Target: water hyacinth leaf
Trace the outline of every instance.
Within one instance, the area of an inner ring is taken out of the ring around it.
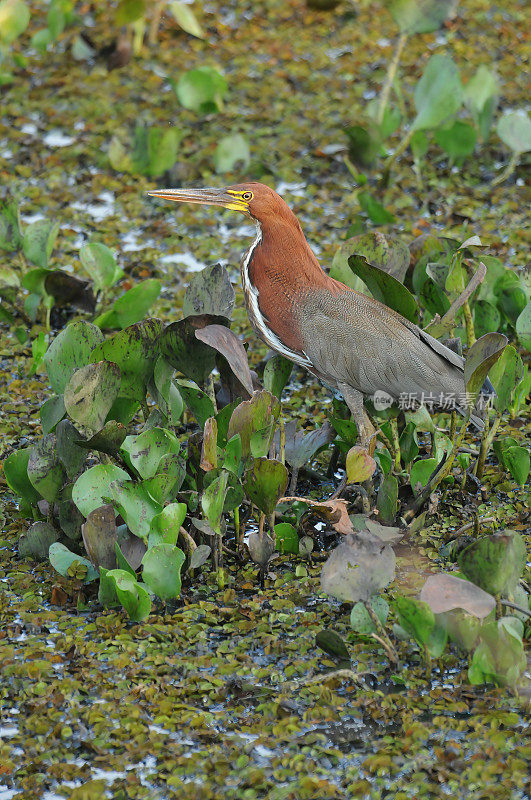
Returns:
[[[474,685],[485,683],[492,683],[503,686],[507,685],[514,686],[526,665],[526,657],[522,641],[523,627],[521,622],[513,616],[502,618],[494,622],[485,623],[480,630],[480,642],[473,655],[468,671],[468,680]]]
[[[143,571],[142,576],[145,583],[160,599],[165,600],[179,597],[181,590],[181,571],[185,558],[184,552],[172,544],[162,543],[149,548],[142,560]]]
[[[387,474],[382,480],[378,491],[377,500],[377,507],[380,520],[385,524],[390,524],[394,522],[397,513],[398,493],[398,482],[396,477],[391,474]]]
[[[141,402],[145,399],[147,381],[152,375],[155,361],[159,354],[158,338],[163,331],[163,322],[158,319],[147,319],[130,326],[98,345],[91,353],[90,361],[94,363],[101,360],[105,360],[115,363],[120,370],[121,378],[119,396]]]
[[[241,459],[242,453],[242,449],[241,438],[239,434],[236,434],[228,441],[225,447],[222,467],[232,474],[236,476],[240,475],[242,467]]]
[[[194,551],[191,557],[189,567],[190,570],[198,568],[204,564],[208,559],[211,552],[211,548],[207,545],[202,544],[198,546]]]
[[[219,535],[221,534],[221,523],[228,483],[229,473],[222,471],[220,476],[213,481],[204,491],[201,498],[201,506],[208,523],[214,532]]]
[[[253,531],[249,536],[247,540],[247,545],[252,561],[259,565],[262,571],[266,569],[268,562],[275,551],[276,541],[266,533],[260,533]]]
[[[206,422],[204,427],[201,454],[201,458],[200,467],[205,471],[215,470],[217,466],[217,423],[214,417],[210,417]]]
[[[342,246],[346,255],[359,255],[364,256],[369,264],[391,275],[402,284],[410,261],[409,248],[398,238],[379,232],[371,232],[348,239]]]
[[[300,468],[305,464],[323,447],[332,442],[335,436],[335,431],[327,420],[321,427],[309,432],[301,431],[296,431],[297,424],[297,420],[292,420],[285,425],[285,459],[293,468]],[[280,432],[277,430],[274,437],[275,446],[278,453],[280,448]]]
[[[77,443],[80,447],[90,450],[106,453],[107,455],[114,456],[119,452],[121,446],[127,435],[126,427],[122,424],[113,420],[109,420],[100,431],[90,438],[86,440],[78,440]]]
[[[348,263],[351,269],[366,285],[374,298],[394,309],[412,322],[416,322],[419,317],[418,307],[415,299],[408,289],[391,275],[368,263],[364,256],[354,255],[348,258]]]
[[[245,491],[251,501],[266,515],[272,514],[280,498],[284,494],[288,481],[288,472],[284,464],[276,460],[264,458],[255,459],[252,466],[246,471],[244,485]]]
[[[458,4],[458,0],[387,0],[387,6],[394,20],[402,33],[410,35],[435,31],[442,27],[443,23],[454,14]]]
[[[155,475],[151,478],[143,481],[143,485],[156,502],[162,505],[169,500],[174,499],[177,493],[180,489],[186,476],[186,463],[178,454],[170,453],[163,456],[160,461]]]
[[[348,534],[339,546],[331,554],[323,567],[321,575],[321,586],[324,592],[344,602],[368,601],[371,597],[389,584],[395,575],[396,557],[391,547],[372,534],[365,532],[359,532],[355,534]]]
[[[123,271],[118,265],[112,252],[105,244],[95,242],[82,246],[79,252],[79,257],[82,265],[98,291],[104,290],[113,286],[123,277]]]
[[[420,593],[420,600],[428,604],[434,614],[439,614],[456,609],[461,609],[481,620],[489,615],[496,605],[495,598],[475,584],[451,574],[439,573],[428,577]]]
[[[370,455],[367,449],[361,446],[356,445],[349,450],[346,457],[346,470],[348,483],[358,484],[370,478],[374,473],[376,469],[376,462]]]
[[[523,376],[524,369],[522,360],[515,348],[511,345],[507,345],[499,358],[489,371],[489,376],[497,395],[492,402],[497,411],[502,412],[506,411],[509,407],[514,396],[516,388]]]
[[[350,655],[345,643],[341,636],[336,632],[330,629],[323,629],[317,633],[315,640],[316,646],[320,648],[324,652],[340,661],[346,662],[350,662]]]
[[[515,154],[519,154],[527,152],[531,149],[531,121],[528,115],[522,108],[516,111],[510,111],[506,113],[499,119],[496,130],[500,138]]]
[[[280,400],[283,391],[289,381],[293,367],[293,363],[279,354],[274,354],[267,362],[264,369],[263,378],[264,388]]]
[[[59,395],[63,394],[66,386],[71,377],[76,371],[90,362],[91,354],[95,347],[103,342],[104,338],[99,328],[87,322],[81,321],[70,324],[56,336],[50,345],[44,357],[44,361],[50,383],[54,392]]]
[[[110,503],[92,511],[88,516],[86,521],[81,527],[83,541],[87,554],[94,567],[103,567],[107,569],[112,569],[116,567],[115,545],[117,537],[114,508]]]
[[[187,109],[204,113],[210,113],[223,110],[223,100],[228,88],[227,80],[216,69],[206,66],[202,66],[182,74],[176,83],[172,83],[174,89],[181,104]]]
[[[18,541],[18,553],[21,558],[30,558],[39,561],[43,561],[47,559],[50,545],[56,542],[59,537],[57,530],[47,522],[35,522],[30,527],[27,532],[20,537]]]
[[[371,533],[375,535],[383,542],[389,544],[393,544],[401,540],[405,532],[398,527],[390,526],[384,526],[373,520],[365,517],[365,523],[364,527]]]
[[[0,250],[13,251],[19,249],[22,242],[22,235],[20,229],[20,225],[18,205],[15,200],[7,200],[4,202],[0,202]]]
[[[151,600],[147,591],[136,580],[131,574],[124,570],[120,569],[108,571],[106,575],[107,580],[112,580],[115,585],[115,589],[117,598],[124,608],[132,621],[139,622],[145,619],[149,614],[151,610]]]
[[[494,289],[498,306],[507,319],[514,325],[521,312],[524,310],[528,300],[528,293],[519,275],[508,268],[495,284]]]
[[[474,343],[470,348],[467,355],[464,368],[464,378],[467,392],[473,398],[475,398],[484,382],[490,369],[502,354],[508,342],[507,338],[503,335],[498,333],[488,333],[483,336]]]
[[[49,555],[50,563],[57,572],[64,577],[68,577],[71,573],[71,568],[78,565],[86,570],[83,582],[88,583],[99,577],[99,574],[89,560],[70,551],[66,546],[59,542],[55,542],[49,546]]]
[[[208,418],[215,415],[215,410],[214,405],[210,397],[195,384],[191,381],[178,380],[177,383],[178,388],[187,406],[195,418],[199,426],[203,428]]]
[[[9,45],[19,37],[26,29],[29,23],[30,17],[30,10],[28,4],[22,0],[3,0],[0,3],[0,43],[3,45]]]
[[[523,487],[526,483],[529,475],[531,463],[529,450],[522,446],[513,446],[505,449],[503,453],[503,463],[509,471],[516,482]]]
[[[65,481],[66,475],[63,466],[59,460],[56,450],[56,435],[48,434],[39,441],[31,450],[27,465],[27,472],[30,482],[43,498],[51,503],[56,499]]]
[[[437,143],[450,158],[450,164],[461,163],[467,156],[471,155],[474,151],[477,139],[477,132],[473,126],[457,119],[450,127],[437,129],[434,136]]]
[[[295,554],[299,554],[299,539],[297,529],[289,523],[279,523],[274,526],[274,530],[276,538],[276,549],[282,554],[290,553]]]
[[[122,551],[120,544],[124,544],[122,539],[121,542],[117,541],[115,543],[115,552],[117,568],[123,570],[131,575],[136,579],[136,570]],[[139,562],[137,568],[141,565],[141,560],[147,549],[145,544],[142,540],[134,537],[144,545],[144,548]]]
[[[394,215],[385,209],[385,207],[379,202],[367,191],[364,190],[357,193],[358,201],[362,209],[367,215],[372,222],[376,225],[391,223],[395,221]]]
[[[67,476],[70,480],[78,474],[85,462],[87,457],[87,451],[78,444],[84,438],[69,420],[63,420],[57,425],[56,432],[56,449],[57,455],[66,470]]]
[[[152,498],[145,487],[141,484],[135,484],[130,481],[112,481],[109,487],[110,491],[110,498],[133,534],[146,541],[149,533],[152,518],[162,511],[162,505]]]
[[[115,481],[127,481],[131,478],[123,469],[113,464],[97,464],[82,474],[76,481],[72,490],[72,499],[81,513],[86,517],[95,509],[100,507],[108,501],[103,498],[110,498],[112,494],[111,483]]]
[[[169,325],[164,330],[159,343],[161,353],[171,366],[178,370],[189,379],[199,383],[203,383],[215,367],[216,351],[196,338],[197,331],[211,324],[222,325],[228,321],[223,317],[204,314],[205,315],[190,316]]]
[[[63,488],[56,503],[58,515],[59,526],[68,538],[76,542],[81,539],[81,526],[85,520],[84,516],[80,512],[74,502],[72,501],[71,496],[73,485],[69,484]]]
[[[197,38],[203,39],[205,36],[203,31],[195,15],[190,6],[179,0],[173,0],[169,4],[169,9],[179,26],[187,33]]]
[[[153,380],[157,394],[155,398],[164,415],[168,418],[171,423],[175,425],[182,416],[184,405],[181,395],[177,387],[173,381],[174,368],[160,355],[155,362]]]
[[[460,108],[462,103],[463,91],[458,69],[452,58],[443,54],[435,54],[429,60],[420,79],[415,87],[414,98],[417,115],[412,124],[412,130],[428,130],[437,128],[440,124],[452,118]]]
[[[46,268],[59,231],[59,222],[54,223],[45,219],[40,219],[28,225],[25,231],[23,239],[23,251],[27,260],[39,267]]]
[[[62,307],[70,305],[74,307],[92,314],[95,310],[96,300],[88,281],[80,279],[61,270],[55,269],[45,276],[44,281],[44,289],[46,294],[54,298],[54,305],[57,307]]]
[[[187,512],[187,507],[185,503],[172,503],[164,508],[161,512],[152,518],[150,526],[149,538],[148,542],[150,547],[154,544],[166,543],[172,545],[177,543],[180,528],[184,522]]]
[[[7,484],[12,491],[33,506],[42,498],[40,494],[33,485],[28,476],[28,464],[32,448],[25,448],[12,453],[4,460],[3,467],[4,474]]]
[[[159,463],[163,456],[170,453],[179,453],[180,443],[173,433],[164,428],[154,427],[137,435],[129,436],[125,439],[121,447],[122,453],[128,457],[129,462],[142,478],[151,478],[156,474]]]
[[[496,73],[488,68],[485,64],[481,64],[476,72],[464,87],[464,100],[466,105],[470,110],[477,124],[483,141],[487,139],[491,127],[499,91],[499,82]]]
[[[418,455],[419,451],[417,436],[417,428],[414,421],[408,420],[406,425],[400,436],[400,441],[399,439],[401,459],[406,466]]]
[[[494,534],[478,539],[461,552],[458,558],[459,568],[468,579],[481,588],[492,595],[506,595],[516,585],[522,574],[526,563],[526,548],[522,536],[516,532],[509,530]]]
[[[96,318],[93,323],[101,329],[108,329],[117,328],[124,329],[142,320],[160,294],[161,288],[161,283],[158,279],[152,278],[137,284],[127,291],[114,302],[111,308]]]
[[[185,292],[183,303],[183,317],[208,315],[222,317],[227,319],[231,318],[235,302],[235,293],[226,269],[223,265],[216,263],[192,275]],[[201,327],[217,322],[213,318],[211,322],[205,321]]]
[[[529,301],[516,320],[516,331],[519,343],[523,347],[529,352],[531,352],[531,301]]]
[[[348,139],[349,151],[349,156],[354,163],[363,166],[370,166],[376,161],[382,150],[383,139],[381,127],[373,120],[367,118],[360,124],[348,127],[344,131]]]
[[[216,173],[221,174],[233,171],[237,168],[241,171],[246,170],[250,163],[250,148],[249,143],[246,137],[240,134],[234,134],[222,138],[218,143],[213,158]]]
[[[484,333],[496,332],[500,326],[501,322],[501,318],[500,311],[491,303],[485,300],[477,299],[474,304],[473,310],[474,322],[474,330],[477,338],[481,337]]]
[[[210,325],[195,331],[196,338],[219,352],[227,361],[232,371],[244,387],[251,397],[253,393],[252,379],[247,358],[247,354],[240,339],[227,327],[220,325]]]
[[[404,630],[417,641],[419,645],[424,646],[428,645],[435,626],[435,616],[428,604],[410,597],[397,596],[395,600],[395,607],[397,611],[399,623]]]
[[[98,431],[102,428],[108,413],[117,397],[120,389],[121,379],[120,370],[116,364],[108,361],[101,361],[84,366],[73,374],[65,388],[64,399],[67,412],[72,419],[93,431]]]
[[[424,487],[428,485],[429,479],[438,465],[438,462],[436,458],[419,459],[412,465],[410,473],[410,480],[411,486],[415,494],[418,494]]]
[[[148,132],[147,141],[148,163],[145,172],[148,176],[154,178],[160,176],[173,167],[177,159],[178,151],[182,133],[174,127],[163,128],[151,127]]]
[[[234,409],[230,421],[227,435],[230,440],[235,434],[240,434],[242,445],[242,457],[247,458],[251,452],[251,439],[254,433],[259,433],[262,442],[268,437],[270,442],[276,422],[280,412],[280,404],[276,397],[266,391],[255,392],[251,400],[242,402]],[[268,443],[265,451],[269,449]]]
[[[119,0],[118,7],[117,5],[115,20],[118,25],[124,25],[136,21],[146,14],[146,0]]]
[[[377,628],[370,616],[364,603],[358,601],[352,608],[350,616],[350,625],[355,632],[361,635],[369,635],[377,632]],[[389,605],[383,597],[375,596],[370,599],[369,603],[382,625],[385,625],[389,612]]]

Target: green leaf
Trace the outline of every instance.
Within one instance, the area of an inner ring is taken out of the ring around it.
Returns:
[[[410,473],[410,480],[411,486],[415,494],[420,493],[422,489],[427,485],[430,477],[436,468],[438,463],[437,458],[425,458],[417,461],[412,465]]]
[[[50,545],[49,550],[49,557],[52,567],[60,574],[64,577],[68,577],[72,566],[79,565],[86,568],[86,574],[83,580],[86,584],[99,577],[99,573],[90,562],[88,559],[73,553],[64,545],[58,541]]]
[[[50,345],[44,357],[44,362],[52,389],[59,395],[63,394],[66,386],[73,374],[79,369],[89,363],[91,354],[95,347],[104,340],[103,334],[97,327],[87,322],[81,321],[69,325],[57,335]]]
[[[394,20],[402,32],[410,35],[435,31],[442,27],[443,23],[454,14],[459,0],[387,0],[387,6]]]
[[[506,269],[502,275],[496,282],[493,290],[496,296],[498,306],[511,323],[515,324],[520,313],[524,310],[528,300],[528,294],[519,276],[511,270]]]
[[[450,163],[461,163],[467,156],[471,155],[474,151],[477,139],[477,134],[475,128],[471,125],[457,119],[450,128],[441,128],[435,131],[435,142],[450,156]]]
[[[293,363],[280,354],[276,354],[267,360],[264,370],[263,377],[264,388],[280,400],[283,391],[289,381],[293,367]]]
[[[522,109],[508,112],[501,117],[497,124],[497,133],[500,138],[515,154],[519,154],[527,152],[531,149],[531,121],[526,112]]]
[[[331,629],[323,629],[317,633],[315,641],[316,645],[327,654],[341,661],[350,662],[350,654],[341,636]]]
[[[99,464],[92,467],[81,475],[76,481],[72,490],[72,499],[79,510],[85,517],[93,510],[102,506],[107,502],[104,498],[112,497],[111,483],[115,481],[127,481],[131,478],[122,468],[112,464]]]
[[[274,527],[276,538],[276,549],[282,554],[290,553],[295,554],[299,554],[299,539],[297,529],[289,523],[277,523]]]
[[[19,37],[26,29],[29,23],[30,17],[30,10],[28,4],[22,0],[2,0],[0,3],[0,43],[3,45],[9,45]]]
[[[418,320],[419,314],[416,301],[407,288],[391,275],[376,267],[369,264],[364,256],[353,255],[348,258],[348,263],[352,271],[362,279],[375,299],[389,306],[414,323]]]
[[[31,262],[42,268],[46,268],[59,231],[59,222],[53,223],[45,219],[41,219],[32,223],[26,228],[23,239],[23,251],[26,258]]]
[[[105,245],[101,243],[90,243],[83,246],[79,252],[79,257],[83,267],[93,282],[97,290],[104,290],[111,287],[119,280],[123,277],[123,271],[117,264],[114,256],[111,250]]]
[[[64,401],[67,412],[73,420],[95,432],[101,429],[111,408],[119,393],[121,380],[120,371],[117,365],[108,361],[100,361],[81,368],[73,374],[65,388]]]
[[[381,482],[377,497],[377,506],[379,513],[379,518],[383,524],[392,524],[395,519],[397,511],[398,495],[398,484],[397,479],[392,473],[385,476]]]
[[[359,192],[357,196],[358,200],[363,211],[367,214],[369,218],[374,224],[378,225],[395,222],[395,217],[393,214],[386,210],[384,206],[372,197],[370,193],[364,190]]]
[[[414,638],[421,647],[427,645],[430,640],[435,624],[435,618],[433,613],[428,604],[410,597],[397,596],[395,600],[395,605],[398,615],[398,620],[403,629]]]
[[[146,395],[147,382],[153,373],[155,361],[159,354],[159,337],[163,329],[163,323],[158,319],[147,319],[128,327],[100,344],[91,352],[90,362],[105,360],[115,363],[121,371],[121,382],[119,396],[142,402]]]
[[[218,143],[213,158],[216,173],[221,174],[233,171],[237,169],[241,172],[245,171],[250,163],[250,148],[249,143],[246,137],[240,134],[235,134],[222,138]]]
[[[140,19],[146,14],[146,4],[145,0],[120,0],[117,6],[115,20],[117,25],[125,25]]]
[[[190,6],[178,0],[174,0],[169,3],[169,9],[179,26],[187,33],[197,38],[204,39],[205,35]]]
[[[251,454],[251,441],[254,434],[258,434],[259,441],[255,439],[255,453],[257,447],[262,447],[267,452],[280,411],[280,404],[276,397],[265,391],[261,391],[254,394],[251,400],[242,402],[234,409],[229,423],[228,438],[232,438],[236,433],[240,434],[242,443],[242,455],[245,460]]]
[[[504,464],[507,468],[517,483],[523,487],[526,483],[530,470],[530,457],[529,450],[522,446],[512,446],[504,450],[503,455]]]
[[[516,320],[516,332],[520,345],[525,348],[529,352],[531,352],[531,301],[529,301]]]
[[[46,522],[36,522],[18,539],[18,550],[20,558],[30,558],[39,561],[43,561],[48,558],[50,546],[58,540],[59,534],[55,528],[50,524]]]
[[[124,482],[114,480],[110,485],[110,497],[113,503],[122,516],[131,532],[146,542],[153,517],[161,512],[162,508],[161,504],[154,500],[142,484],[136,484],[128,480]]]
[[[207,66],[203,66],[182,74],[177,83],[173,85],[180,103],[187,109],[204,113],[210,113],[223,110],[223,98],[227,91],[228,86],[226,80],[216,69]]]
[[[31,43],[34,48],[42,53],[46,52],[49,45],[53,42],[53,38],[51,33],[49,29],[45,28],[37,31],[33,35],[31,39]]]
[[[406,466],[418,455],[419,451],[417,436],[417,427],[413,421],[408,421],[401,435],[399,440],[401,456],[403,462]]]
[[[224,317],[205,314],[206,315],[191,316],[168,325],[164,330],[160,339],[160,352],[170,364],[188,378],[199,383],[204,382],[214,368],[216,360],[216,351],[196,338],[195,334],[197,330],[211,324],[222,324],[228,322]]]
[[[464,100],[466,105],[470,110],[478,126],[482,140],[486,142],[491,128],[499,92],[499,82],[496,73],[482,63],[464,88]]]
[[[79,446],[92,451],[99,451],[111,456],[117,455],[123,442],[127,435],[126,429],[124,425],[112,419],[106,423],[102,429],[89,439],[84,441],[78,441]]]
[[[151,610],[151,600],[147,591],[136,580],[133,576],[126,571],[121,569],[115,569],[106,573],[106,579],[114,582],[115,586],[116,596],[128,614],[131,620],[139,622],[146,618],[149,614]]]
[[[180,489],[186,477],[186,463],[183,458],[170,452],[162,457],[157,468],[156,474],[151,478],[143,481],[143,485],[149,493],[158,503],[162,505],[169,500],[173,500]]]
[[[526,561],[526,548],[522,536],[514,531],[507,530],[502,532],[478,539],[461,552],[458,558],[459,567],[466,577],[485,591],[493,595],[505,595],[516,585],[524,570]]]
[[[165,507],[165,508],[151,520],[148,543],[150,548],[154,545],[164,543],[172,545],[176,545],[178,539],[179,531],[185,519],[188,510],[185,503],[173,503]]]
[[[145,583],[160,599],[165,600],[179,597],[181,590],[181,571],[185,558],[184,552],[172,544],[162,543],[149,548],[142,560],[143,570],[142,576]]]
[[[191,381],[178,380],[177,384],[187,406],[194,416],[199,426],[203,429],[207,419],[215,415],[215,409],[211,398]]]
[[[464,376],[466,391],[474,400],[476,398],[485,380],[490,369],[502,354],[507,344],[507,339],[504,335],[497,333],[487,333],[479,339],[470,347],[465,361],[464,372]]]
[[[56,435],[49,434],[44,437],[32,448],[27,465],[27,472],[29,480],[42,497],[51,503],[56,499],[65,481],[65,471],[57,456],[56,447]]]
[[[234,310],[235,300],[235,293],[227,271],[223,265],[217,263],[206,267],[202,270],[191,275],[185,292],[182,309],[184,317],[202,315],[211,315],[230,319]],[[213,319],[205,324],[216,324],[216,320]]]
[[[182,416],[184,408],[183,400],[179,391],[172,379],[175,371],[173,367],[160,355],[155,362],[153,379],[154,387],[150,387],[150,393],[153,394],[160,409],[168,419],[171,424],[176,425],[179,420]]]
[[[142,320],[160,294],[161,288],[160,280],[153,278],[139,283],[127,291],[114,302],[111,308],[96,318],[93,323],[101,329],[126,328]]]
[[[239,434],[235,434],[226,444],[224,452],[224,455],[222,467],[227,470],[232,474],[236,476],[240,475],[242,466],[241,460],[242,450],[241,438]]]
[[[422,76],[415,88],[414,99],[417,115],[412,124],[412,130],[424,130],[435,129],[442,123],[452,118],[461,107],[463,92],[458,69],[451,57],[443,54],[435,54],[429,59]]]
[[[87,457],[87,450],[79,446],[79,441],[84,438],[69,420],[63,420],[58,423],[56,430],[56,451],[58,457],[65,469],[69,480],[73,479],[81,469],[85,462]]]
[[[214,480],[203,493],[201,499],[201,506],[204,514],[211,528],[219,535],[221,534],[221,522],[227,489],[227,484],[229,475],[226,471],[222,470],[220,477]]]
[[[352,608],[350,616],[350,625],[355,632],[361,635],[369,635],[378,631],[368,612],[364,603],[358,601]],[[374,612],[384,627],[389,613],[389,605],[383,597],[377,596],[373,596],[369,601]]]
[[[66,23],[66,17],[64,12],[58,3],[53,3],[49,9],[47,15],[47,26],[53,41],[56,40],[64,30]]]
[[[347,482],[350,484],[359,484],[370,478],[374,473],[376,469],[376,462],[369,454],[367,449],[358,445],[356,445],[348,451],[346,458],[346,464]]]
[[[19,213],[17,203],[13,200],[8,200],[0,204],[0,250],[13,251],[19,249],[23,238],[20,229]]]
[[[148,129],[147,140],[147,166],[142,170],[142,173],[154,178],[160,176],[173,167],[177,159],[179,145],[182,135],[176,128],[172,127],[166,129],[160,128],[152,127]]]
[[[3,469],[5,478],[8,485],[15,493],[23,498],[31,505],[36,505],[41,498],[40,494],[33,485],[28,476],[28,462],[33,448],[25,448],[11,453],[5,460],[3,464]]]
[[[520,621],[512,617],[504,617],[494,622],[485,623],[480,630],[480,643],[474,653],[468,672],[468,678],[472,684],[493,683],[503,686],[508,685],[515,686],[526,665],[526,658],[522,641],[521,628],[516,627]]]
[[[324,591],[344,602],[368,601],[371,597],[389,584],[395,575],[396,557],[391,547],[374,534],[361,531],[354,534],[346,534],[341,543],[331,554],[323,567],[321,574],[321,586]]]
[[[497,395],[494,399],[494,406],[496,410],[502,413],[508,409],[514,398],[517,386],[522,379],[524,370],[522,359],[516,350],[512,345],[507,345],[499,358],[489,371],[489,376],[492,382]]]
[[[168,430],[159,427],[155,427],[134,436],[128,436],[124,441],[121,447],[121,451],[128,456],[129,462],[142,478],[152,478],[156,473],[160,462],[163,456],[170,453],[178,454],[180,447],[180,443],[174,434]]]

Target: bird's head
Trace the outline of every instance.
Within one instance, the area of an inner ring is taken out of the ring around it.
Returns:
[[[218,206],[242,212],[262,223],[268,217],[294,217],[288,206],[276,192],[266,185],[258,182],[245,183],[232,185],[224,188],[176,189],[155,190],[148,192],[150,196],[173,201]]]

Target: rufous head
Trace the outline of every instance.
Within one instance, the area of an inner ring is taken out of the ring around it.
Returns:
[[[184,189],[175,189],[155,190],[148,192],[148,195],[162,199],[180,202],[186,202],[204,205],[214,205],[242,212],[261,222],[268,217],[292,216],[290,209],[278,194],[272,189],[266,185],[258,182],[250,182],[232,185],[224,188]]]

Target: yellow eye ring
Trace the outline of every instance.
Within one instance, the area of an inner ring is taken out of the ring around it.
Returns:
[[[252,200],[254,195],[253,194],[252,192],[246,192],[242,194],[242,199],[246,201],[248,201]]]

